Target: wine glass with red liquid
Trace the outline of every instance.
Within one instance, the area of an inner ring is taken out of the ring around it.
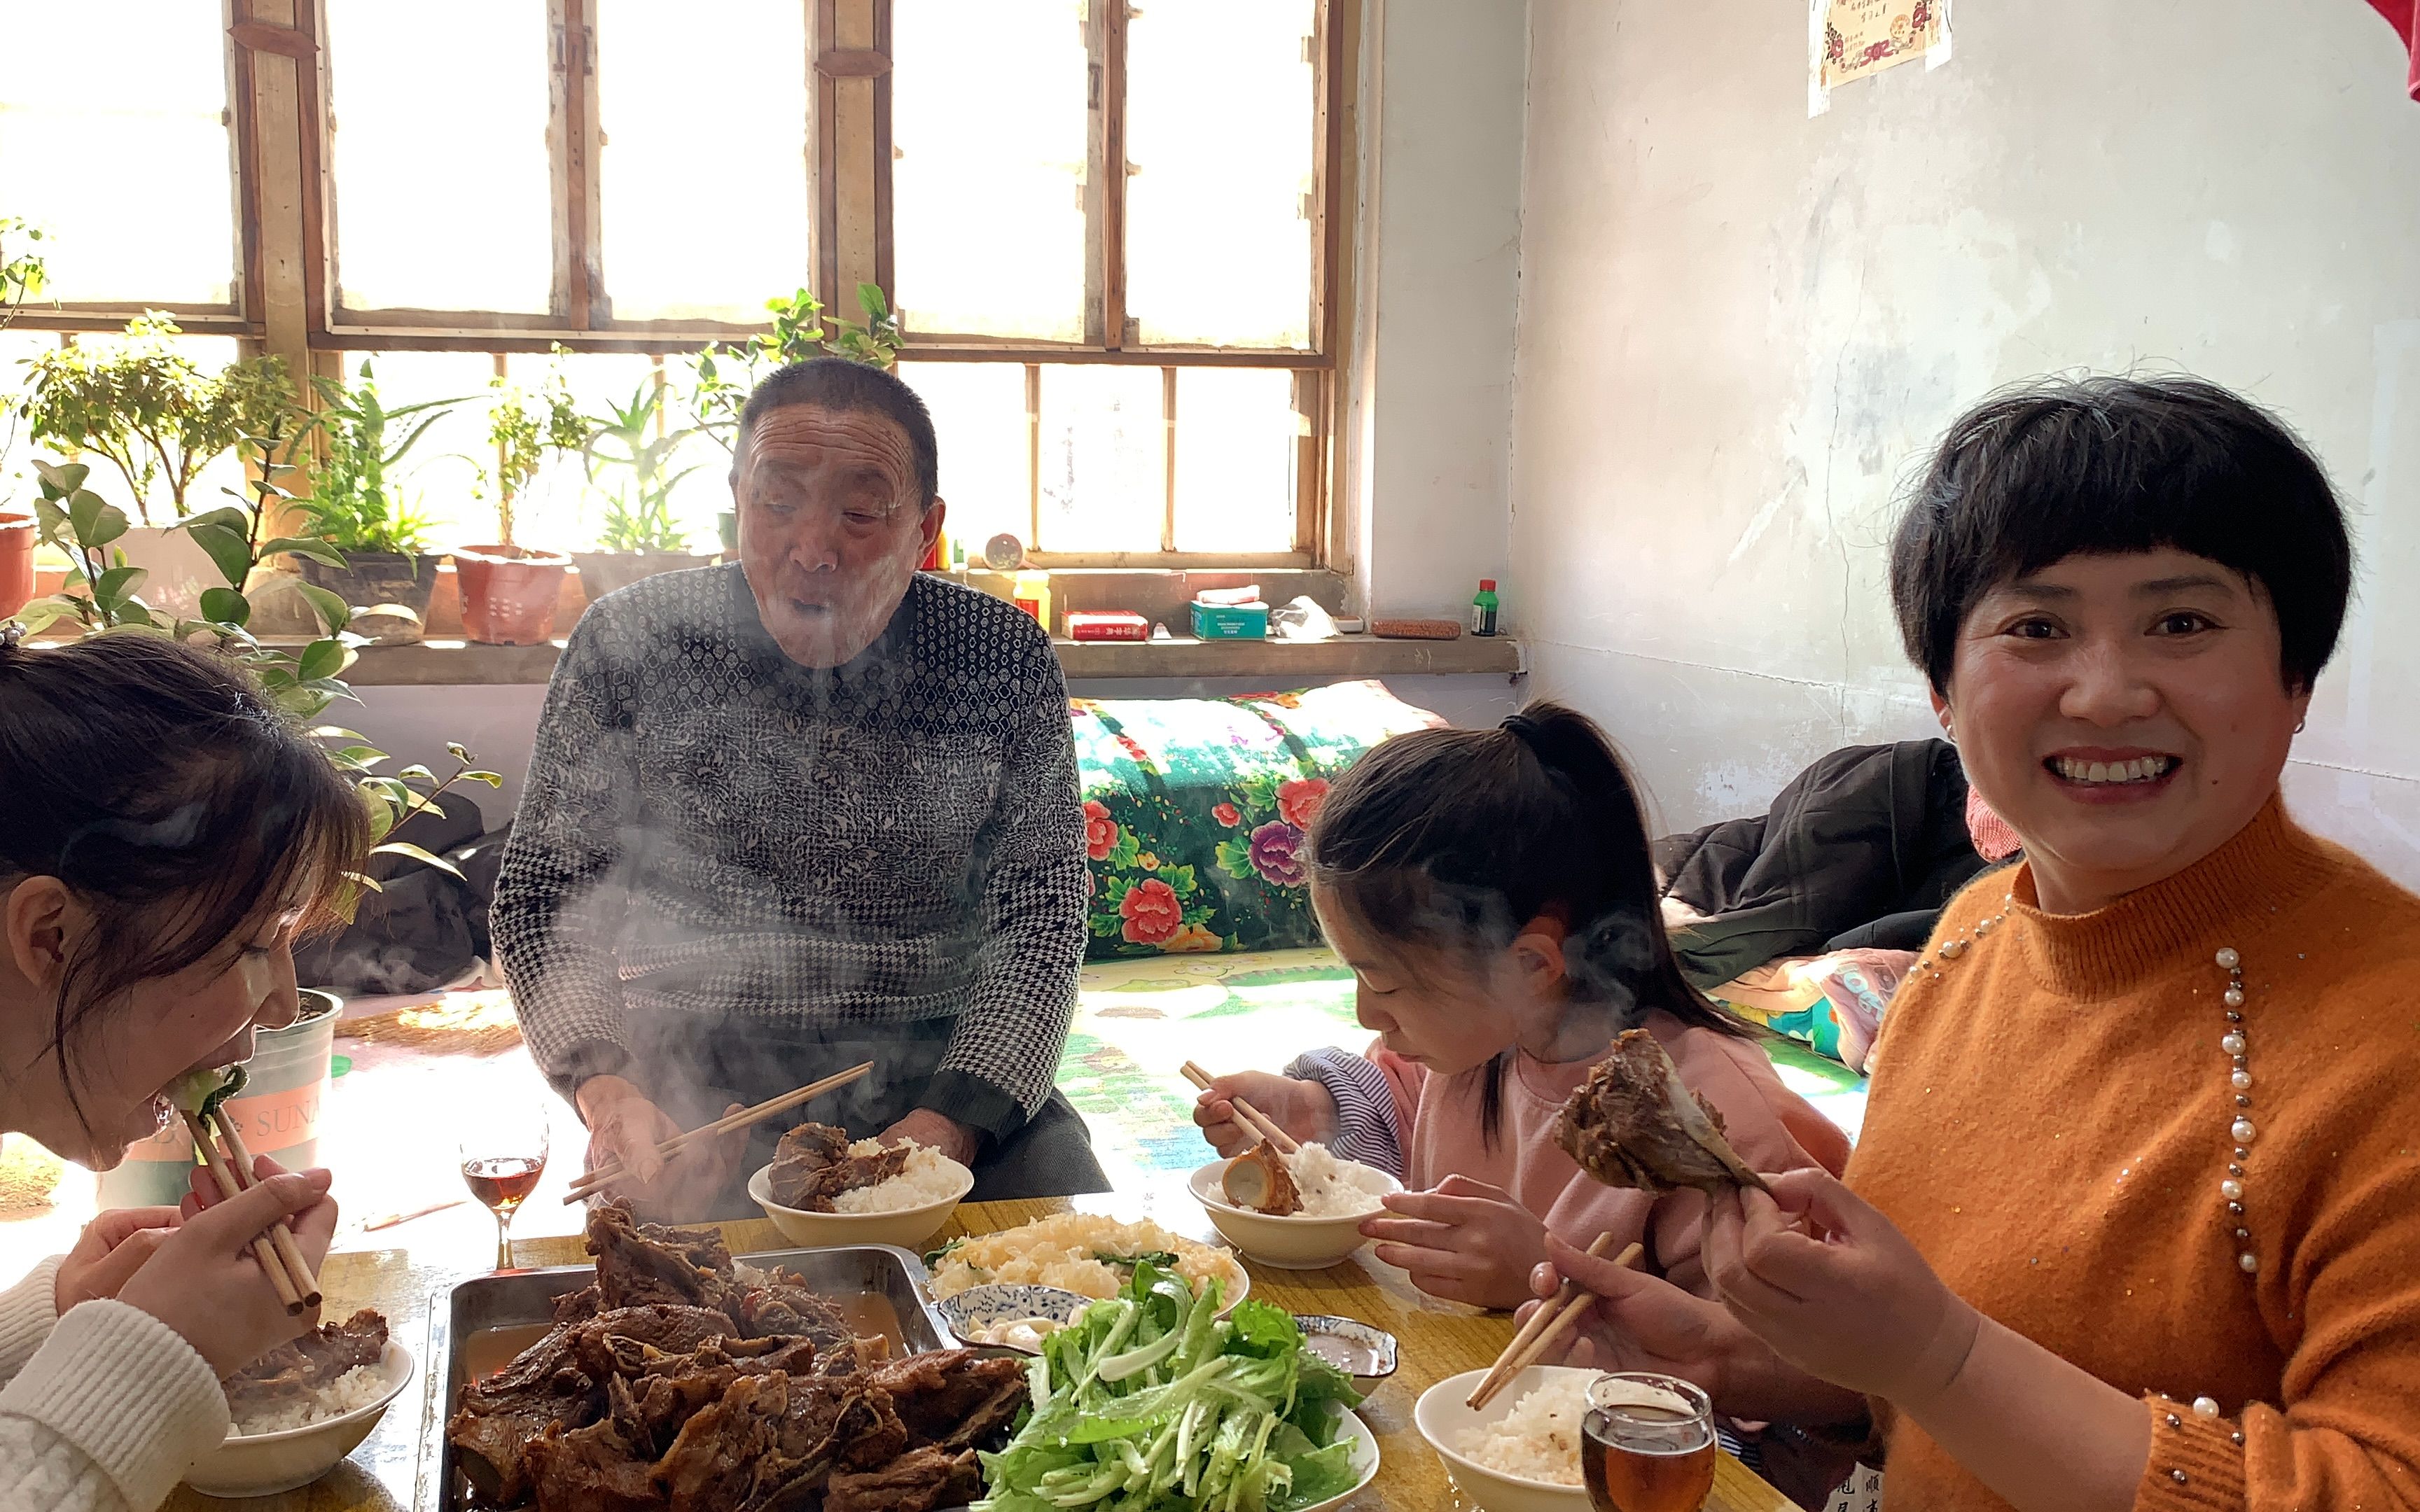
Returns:
[[[547,1163],[550,1146],[549,1121],[543,1106],[520,1105],[482,1110],[473,1115],[473,1127],[460,1139],[458,1150],[461,1174],[473,1196],[495,1215],[498,1234],[496,1270],[514,1269],[508,1231],[514,1213],[537,1186]]]
[[[1648,1371],[1605,1374],[1590,1384],[1582,1429],[1582,1465],[1592,1505],[1601,1512],[1699,1512],[1713,1486],[1716,1443],[1709,1399],[1699,1388],[1683,1381]]]

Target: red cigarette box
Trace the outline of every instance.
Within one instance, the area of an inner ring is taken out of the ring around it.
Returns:
[[[1064,614],[1065,633],[1070,640],[1080,641],[1146,641],[1149,638],[1149,624],[1140,614],[1131,611],[1070,611]]]

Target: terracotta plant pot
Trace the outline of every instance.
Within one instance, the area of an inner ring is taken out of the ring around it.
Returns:
[[[12,615],[36,595],[37,586],[34,558],[37,542],[36,519],[30,513],[0,512],[0,618]]]
[[[363,551],[348,551],[348,568],[337,569],[310,558],[296,558],[303,581],[336,594],[357,611],[383,605],[399,605],[410,609],[425,628],[443,554]],[[418,640],[421,633],[402,634],[391,631],[379,638],[389,642]]]
[[[462,620],[467,640],[487,644],[536,644],[550,640],[557,606],[571,560],[567,555],[496,545],[457,548],[452,555],[460,590]]]
[[[707,565],[712,558],[686,552],[629,552],[596,551],[572,553],[587,599],[590,604],[638,580],[666,572]]]

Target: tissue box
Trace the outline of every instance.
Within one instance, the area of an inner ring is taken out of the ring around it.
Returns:
[[[1190,606],[1193,634],[1200,640],[1264,640],[1267,639],[1269,609],[1265,602],[1233,605],[1211,605],[1195,601]]]

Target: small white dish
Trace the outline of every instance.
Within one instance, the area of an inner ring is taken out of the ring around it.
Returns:
[[[1439,1456],[1461,1491],[1485,1512],[1587,1512],[1591,1503],[1585,1485],[1565,1486],[1514,1475],[1480,1465],[1451,1446],[1469,1429],[1505,1418],[1523,1396],[1559,1374],[1592,1381],[1602,1372],[1564,1366],[1531,1365],[1513,1378],[1482,1410],[1473,1412],[1465,1402],[1488,1373],[1485,1369],[1469,1371],[1436,1382],[1417,1400],[1414,1412],[1415,1427]]]
[[[1305,1337],[1305,1347],[1328,1364],[1353,1376],[1365,1394],[1375,1382],[1394,1374],[1398,1364],[1398,1342],[1393,1335],[1357,1319],[1330,1315],[1297,1315],[1295,1321]]]
[[[870,1213],[823,1213],[790,1208],[774,1203],[769,1191],[770,1164],[756,1170],[748,1180],[748,1195],[788,1240],[801,1247],[822,1247],[884,1243],[915,1250],[939,1231],[974,1183],[971,1170],[958,1166],[963,1179],[954,1196],[913,1208]]]
[[[1299,1512],[1332,1512],[1367,1489],[1376,1474],[1380,1458],[1379,1447],[1372,1431],[1357,1413],[1347,1411],[1343,1415],[1340,1437],[1349,1438],[1355,1446],[1349,1458],[1357,1475],[1356,1483],[1349,1490],[1304,1508]]]
[[[1247,1257],[1281,1270],[1318,1270],[1340,1263],[1366,1242],[1358,1225],[1381,1209],[1374,1196],[1371,1209],[1342,1217],[1276,1216],[1235,1206],[1224,1196],[1223,1178],[1229,1162],[1221,1158],[1200,1167],[1188,1177],[1188,1188],[1222,1236]],[[1389,1193],[1403,1190],[1396,1179],[1381,1175]]]
[[[955,1338],[970,1345],[992,1345],[1030,1354],[1040,1352],[1018,1342],[982,1336],[1001,1326],[1037,1319],[1061,1327],[1072,1323],[1094,1300],[1061,1288],[1027,1284],[995,1283],[972,1287],[936,1303]]]
[[[231,1430],[221,1445],[194,1466],[185,1478],[188,1485],[206,1495],[225,1498],[266,1496],[300,1488],[326,1474],[365,1440],[392,1403],[414,1377],[415,1363],[410,1351],[390,1337],[379,1363],[387,1383],[376,1401],[304,1427],[240,1436]]]

